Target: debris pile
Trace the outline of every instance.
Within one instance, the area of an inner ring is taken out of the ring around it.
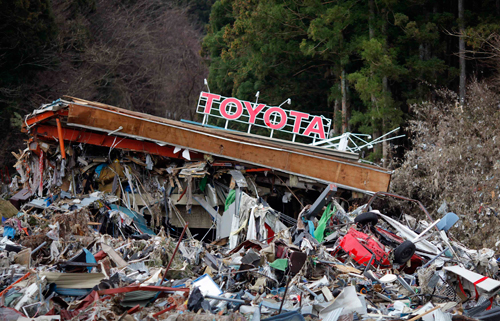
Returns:
[[[217,155],[176,148],[172,157],[116,147],[121,137],[114,137],[111,146],[60,140],[43,140],[31,131],[27,150],[15,152],[17,173],[5,187],[4,200],[0,201],[3,235],[0,241],[0,320],[9,320],[377,320],[500,320],[497,254],[491,249],[471,250],[450,236],[448,231],[460,221],[458,215],[444,210],[434,219],[420,202],[384,192],[377,193],[358,206],[353,200],[362,200],[356,193],[350,194],[333,184],[326,184],[253,164],[226,159]],[[394,216],[382,214],[384,208],[376,208],[377,200],[394,198],[412,203],[421,213],[400,213]]]
[[[477,248],[487,247],[499,251],[500,224],[498,224],[500,205],[500,186],[497,181],[500,176],[500,161],[498,157],[500,146],[496,140],[500,137],[500,128],[491,120],[493,115],[498,115],[500,96],[494,87],[473,81],[467,89],[469,96],[466,104],[461,108],[457,94],[449,90],[435,90],[436,102],[427,102],[411,106],[416,119],[410,122],[410,128],[412,140],[412,150],[406,152],[404,160],[393,176],[391,183],[391,191],[419,200],[433,211],[446,207],[460,216],[460,221],[453,233],[470,247]],[[474,237],[480,233],[483,237]]]

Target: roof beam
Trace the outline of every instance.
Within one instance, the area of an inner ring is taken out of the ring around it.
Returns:
[[[140,141],[135,139],[124,137],[110,136],[106,134],[77,130],[69,128],[62,128],[63,140],[68,141],[89,144],[99,146],[110,147],[138,152],[142,152],[173,158],[183,158],[180,152],[173,154],[174,147],[170,146],[160,146],[152,142]],[[58,136],[57,127],[48,125],[39,125],[33,128],[35,134],[40,137],[53,140],[57,140]],[[193,159],[203,158],[200,154],[191,153],[192,160]]]
[[[170,145],[182,147],[191,150],[270,168],[281,171],[326,182],[338,184],[339,187],[368,192],[387,191],[389,186],[391,173],[384,169],[318,153],[298,150],[252,138],[243,138],[229,133],[191,126],[178,122],[148,115],[141,116],[142,114],[110,106],[69,104],[68,126],[75,126],[108,132],[112,131],[121,126],[120,134],[132,135],[151,140],[164,142]]]

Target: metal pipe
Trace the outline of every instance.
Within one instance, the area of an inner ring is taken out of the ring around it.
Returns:
[[[31,256],[32,255],[42,248],[44,246],[47,244],[47,241],[45,241],[41,244],[31,252]]]
[[[375,258],[375,256],[373,253],[367,265],[366,266],[366,267],[363,272],[363,274],[367,272],[368,272],[369,268],[371,267],[372,263]]]
[[[306,290],[308,292],[315,298],[316,298],[319,296],[311,290],[305,286],[302,286],[302,288]]]
[[[29,272],[27,273],[16,281],[6,288],[1,292],[0,293],[0,297],[1,297],[8,291],[18,283],[25,279],[29,276],[30,276],[31,272]]]
[[[415,292],[407,282],[402,278],[398,275],[396,275],[397,277],[397,279],[402,286],[411,293],[415,293]]]
[[[446,247],[443,251],[438,254],[428,262],[424,265],[420,268],[422,269],[425,269],[426,268],[442,255],[450,248],[448,247]]]
[[[118,129],[112,131],[108,133],[108,136],[114,134],[119,131],[123,129],[123,126],[119,126],[119,128],[116,128]]]
[[[287,283],[283,297],[279,310],[278,314],[281,314],[284,303],[286,299],[287,292],[289,287],[289,285],[291,281],[290,275],[288,275],[288,279]]]
[[[172,304],[174,305],[171,305],[163,310],[160,311],[154,314],[153,315],[154,318],[158,318],[158,316],[169,311],[173,309],[178,306],[176,304]]]
[[[178,242],[172,256],[169,261],[164,274],[161,281],[160,286],[162,285],[165,279],[170,267],[173,260],[184,235],[188,226],[188,223],[186,223],[183,230],[181,234]]]
[[[166,193],[166,191],[165,187],[163,188],[164,204],[166,215],[165,219],[167,234],[167,236],[170,237],[170,225],[169,216],[168,205],[168,201]]]
[[[66,156],[64,144],[64,139],[61,125],[60,120],[59,118],[56,118],[57,128],[59,142],[61,155],[63,159],[66,159]]]

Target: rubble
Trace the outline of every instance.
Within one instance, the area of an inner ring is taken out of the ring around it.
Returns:
[[[333,184],[323,184],[254,164],[225,159],[219,155],[189,153],[177,158],[120,148],[60,140],[42,140],[31,130],[27,149],[15,154],[17,175],[13,177],[1,203],[3,237],[0,241],[0,320],[389,320],[500,320],[499,293],[500,285],[496,252],[488,249],[470,250],[446,233],[457,223],[458,215],[444,211],[433,218],[418,201],[382,192],[376,193],[362,204],[349,204],[344,190]],[[381,213],[382,208],[375,208],[376,199],[394,197],[417,204],[424,214],[404,213],[392,217]],[[359,199],[358,195],[351,195],[350,200]],[[269,177],[279,178],[270,184]]]

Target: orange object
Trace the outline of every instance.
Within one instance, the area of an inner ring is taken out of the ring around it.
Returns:
[[[52,117],[57,115],[64,116],[68,116],[69,114],[69,110],[65,109],[66,110],[61,110],[56,112],[50,111],[45,112],[40,114],[38,114],[26,120],[26,123],[22,126],[25,127],[26,125],[30,126],[37,123],[42,122]]]
[[[127,311],[127,314],[132,314],[137,312],[141,310],[141,306],[139,304],[135,306]]]
[[[122,138],[116,139],[116,137],[98,133],[83,131],[67,128],[62,128],[63,138],[64,140],[72,142],[78,142],[86,144],[109,147],[113,146],[115,148],[129,150],[139,152],[146,152],[155,155],[165,156],[171,158],[182,158],[182,153],[173,154],[174,147],[170,146],[161,146],[153,142],[141,141],[130,138]],[[43,138],[52,140],[58,136],[58,129],[53,126],[41,124],[34,127],[34,132],[39,139]],[[202,155],[194,152],[190,152],[192,159],[203,159]]]
[[[271,171],[271,169],[267,168],[255,168],[253,169],[247,169],[244,171],[248,173],[253,172],[264,172]]]
[[[6,288],[1,292],[0,293],[0,297],[1,297],[15,285],[20,282],[27,278],[31,273],[32,272],[28,272],[22,277]]]
[[[154,318],[156,318],[160,315],[171,310],[177,306],[175,305],[171,305],[165,309],[158,312],[154,314],[153,315]]]
[[[62,131],[61,123],[59,118],[56,118],[57,128],[59,142],[60,146],[61,154],[63,159],[66,159],[66,156],[64,144],[64,137]]]

